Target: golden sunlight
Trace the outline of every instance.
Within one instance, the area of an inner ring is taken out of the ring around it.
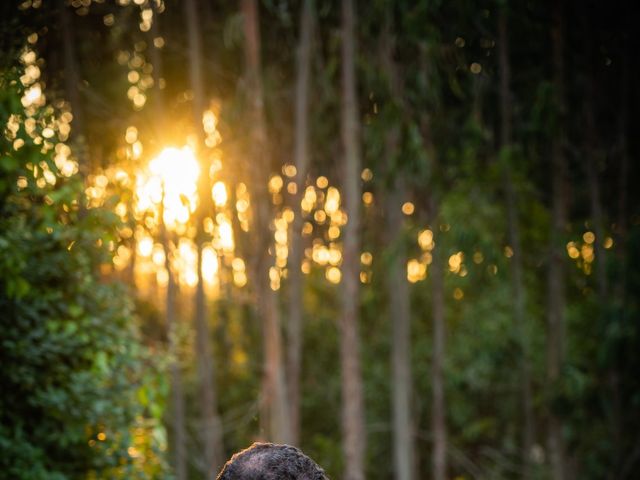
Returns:
[[[137,192],[139,208],[143,210],[153,209],[154,204],[158,204],[163,200],[164,212],[164,222],[170,228],[174,228],[178,224],[187,224],[191,214],[196,210],[198,200],[197,191],[197,182],[200,172],[200,167],[192,150],[188,147],[178,148],[170,147],[165,149],[149,163],[149,178],[139,177]]]
[[[212,197],[216,206],[220,207],[224,206],[227,202],[228,196],[225,184],[221,181],[217,181],[212,188]]]

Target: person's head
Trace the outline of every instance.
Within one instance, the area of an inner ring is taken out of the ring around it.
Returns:
[[[217,476],[217,480],[329,480],[322,469],[314,461],[297,448],[292,446],[268,443],[255,443],[248,448],[233,455]]]

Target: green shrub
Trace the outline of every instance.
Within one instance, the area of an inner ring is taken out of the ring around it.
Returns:
[[[0,142],[0,366],[0,471],[3,478],[25,479],[118,478],[156,478],[166,471],[161,452],[166,442],[160,420],[162,407],[157,366],[139,340],[129,298],[122,286],[101,277],[99,267],[111,261],[108,247],[115,237],[118,217],[104,209],[92,209],[84,206],[83,182],[79,175],[59,168],[65,160],[54,156],[69,151],[59,139],[54,109],[45,105],[25,108],[21,100],[25,90],[16,71],[0,73],[0,117],[4,130]]]

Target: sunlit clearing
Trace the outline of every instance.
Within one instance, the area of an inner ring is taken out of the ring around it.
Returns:
[[[321,176],[317,178],[316,183],[317,186],[322,189],[326,188],[328,185],[328,180],[325,176]]]
[[[405,202],[402,206],[402,212],[406,215],[411,215],[414,213],[415,207],[413,203],[411,202]]]
[[[291,178],[295,176],[297,172],[295,165],[287,164],[285,164],[282,168],[283,173],[287,176]]]
[[[154,159],[150,163],[149,167],[152,174],[158,176],[163,182],[165,186],[165,195],[168,196],[175,193],[189,193],[194,189],[200,170],[199,165],[191,148],[185,146],[181,149],[170,147],[165,149]]]
[[[280,289],[281,281],[281,272],[278,268],[274,267],[270,267],[269,272],[270,285],[272,290],[276,291]]]
[[[269,180],[268,185],[269,190],[272,194],[276,194],[277,193],[282,189],[283,185],[283,180],[281,176],[277,175],[273,175]]]
[[[578,248],[576,244],[576,242],[571,242],[567,243],[567,252],[571,258],[575,259],[579,257],[580,255],[580,250],[578,250]]]
[[[461,269],[462,263],[464,256],[463,252],[459,252],[455,254],[450,256],[449,261],[448,259],[449,270],[454,273],[459,273]]]
[[[194,287],[197,283],[198,279],[197,268],[197,249],[194,243],[188,239],[182,238],[179,243],[176,261],[176,269],[179,273],[179,282],[190,287]]]
[[[425,229],[420,232],[418,238],[418,242],[420,246],[423,250],[432,250],[434,246],[433,237],[433,233],[430,229]]]
[[[239,287],[243,287],[247,282],[247,278],[245,270],[246,269],[244,259],[237,257],[233,259],[232,264],[233,274],[233,278],[235,285]]]
[[[218,259],[216,252],[213,247],[207,246],[203,249],[202,256],[202,275],[205,281],[209,284],[215,284],[217,280],[217,274],[219,266]]]
[[[186,224],[197,205],[197,181],[201,170],[192,150],[188,147],[178,148],[171,147],[165,149],[149,163],[149,178],[139,177],[137,192],[138,196],[138,206],[140,210],[152,210],[155,204],[159,204],[164,196],[164,221],[171,229],[178,224]]]
[[[212,190],[212,197],[216,206],[220,207],[225,205],[227,201],[228,197],[226,187],[223,182],[219,181],[213,185]]]
[[[341,273],[340,269],[334,266],[330,266],[325,272],[325,277],[332,283],[336,284],[340,283],[342,274]]]
[[[373,173],[371,169],[367,168],[366,168],[362,171],[361,176],[362,180],[365,181],[371,181],[373,177]]]
[[[330,215],[336,212],[340,205],[340,193],[335,187],[330,187],[327,192],[327,195],[325,203],[325,209],[326,213]]]
[[[139,240],[137,247],[138,247],[138,254],[143,257],[147,257],[151,256],[153,249],[153,241],[151,237],[146,236]]]
[[[425,279],[427,274],[427,265],[415,259],[410,259],[407,264],[407,278],[409,282],[414,283]]]
[[[216,248],[224,251],[225,252],[232,252],[234,248],[234,240],[233,229],[229,218],[224,213],[220,213],[216,216],[217,228],[217,235],[214,243]]]

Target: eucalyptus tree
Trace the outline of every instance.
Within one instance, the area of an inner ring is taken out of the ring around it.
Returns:
[[[252,274],[257,307],[262,323],[264,346],[264,378],[261,396],[261,423],[268,439],[276,442],[287,443],[292,439],[285,380],[279,310],[276,294],[271,287],[269,277],[271,258],[269,254],[270,239],[271,201],[267,188],[267,181],[270,171],[270,154],[265,119],[263,89],[262,90],[259,15],[257,0],[242,0],[242,7],[245,48],[245,82],[248,119],[250,123],[250,144],[248,148],[251,161],[251,169],[253,193],[251,201],[254,223]]]
[[[357,51],[356,46],[356,14],[353,0],[343,0],[342,5],[342,25],[341,76],[342,97],[341,126],[344,161],[343,182],[345,205],[348,220],[344,230],[342,309],[340,321],[340,348],[342,375],[342,413],[343,447],[345,458],[345,470],[344,479],[349,480],[362,480],[364,476],[364,458],[366,446],[366,431],[364,423],[364,409],[362,377],[360,361],[359,315],[360,303],[359,285],[360,261],[360,208],[361,196],[360,173],[361,169],[360,146],[360,133],[355,68]]]
[[[74,149],[80,161],[80,171],[85,178],[91,171],[90,157],[87,153],[88,148],[86,134],[84,106],[80,89],[81,83],[81,76],[76,47],[77,41],[74,37],[74,17],[68,4],[61,0],[57,5],[57,13],[62,40],[64,64],[63,74],[65,95],[69,102],[74,119],[74,133],[73,137]]]
[[[387,186],[384,193],[384,214],[386,218],[386,240],[389,256],[389,273],[387,277],[388,319],[391,325],[392,337],[391,361],[392,365],[392,410],[394,477],[400,480],[410,480],[415,478],[415,454],[412,399],[413,395],[413,386],[411,355],[411,313],[410,294],[405,265],[407,256],[406,237],[402,208],[405,201],[406,189],[405,173],[399,165],[399,158],[402,153],[401,134],[404,107],[403,84],[396,57],[397,43],[393,8],[391,4],[385,10],[385,19],[380,44],[381,71],[386,78],[390,116],[393,120],[388,127],[384,141],[384,174]]]
[[[294,164],[296,168],[296,183],[297,187],[293,202],[295,210],[291,228],[289,281],[290,285],[287,364],[289,404],[291,419],[291,439],[294,444],[298,443],[300,435],[300,383],[303,328],[303,282],[301,270],[303,213],[300,204],[309,168],[310,159],[309,132],[309,114],[312,49],[312,41],[314,34],[314,0],[304,0],[301,13],[297,57],[294,108]]]
[[[212,478],[221,466],[224,460],[222,441],[222,425],[217,411],[218,407],[217,393],[214,376],[215,368],[211,347],[207,299],[205,294],[203,272],[203,252],[206,240],[204,225],[205,219],[212,210],[211,187],[208,163],[203,147],[204,143],[202,125],[202,119],[206,108],[203,67],[202,41],[196,0],[186,0],[184,4],[189,50],[189,75],[193,96],[192,114],[197,141],[196,149],[203,167],[199,177],[199,203],[195,213],[197,254],[197,281],[195,299],[195,322],[197,367],[200,392],[200,412],[202,416],[202,436],[204,451],[204,474],[206,478]]]
[[[557,123],[553,134],[551,158],[552,207],[551,216],[551,237],[548,278],[548,313],[547,384],[549,400],[557,393],[561,380],[561,375],[565,360],[565,345],[566,271],[564,248],[564,242],[568,220],[567,208],[568,194],[567,188],[568,166],[565,150],[566,146],[565,125],[567,110],[565,95],[564,2],[560,1],[554,4],[552,12],[552,23],[551,30],[554,98],[557,110]],[[563,420],[551,407],[548,416],[548,445],[552,478],[556,480],[565,479],[565,447],[563,439]]]
[[[508,25],[509,8],[503,4],[498,15],[498,53],[499,85],[500,129],[500,158],[502,173],[502,182],[505,195],[507,214],[507,233],[512,254],[510,262],[513,298],[512,303],[515,328],[520,351],[520,398],[523,423],[522,440],[523,477],[529,476],[530,458],[535,440],[535,422],[533,408],[533,398],[529,349],[529,340],[527,336],[527,300],[524,276],[523,254],[519,213],[519,201],[511,170],[514,159],[514,146],[512,121],[513,113],[513,96],[510,84],[511,80],[510,43]]]

